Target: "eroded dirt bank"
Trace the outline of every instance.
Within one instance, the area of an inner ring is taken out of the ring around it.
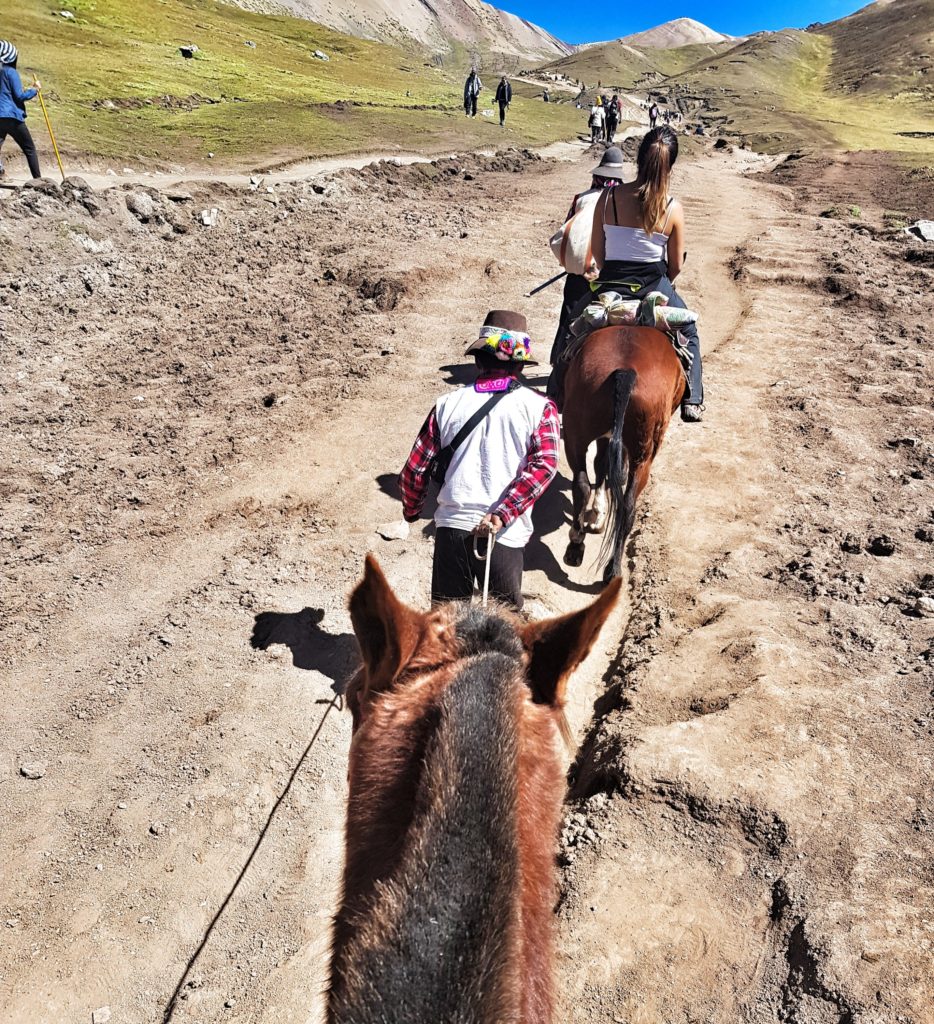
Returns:
[[[553,165],[515,154],[406,168],[384,166],[261,191],[201,184],[162,193],[142,188],[24,192],[0,204],[4,446],[3,461],[3,729],[0,1008],[13,1021],[83,1021],[104,1005],[121,1021],[157,1021],[251,852],[255,856],[188,975],[176,1020],[302,1021],[315,1019],[340,856],[348,721],[331,711],[307,757],[301,758],[354,655],[343,599],[372,548],[406,599],[425,601],[432,543],[426,532],[394,545],[375,538],[374,527],[397,514],[391,482],[435,393],[458,378],[461,348],[489,306],[528,308],[533,335],[546,352],[557,316],[557,291],[533,306],[520,295],[553,270],[542,244],[587,178],[588,162]],[[924,1022],[931,1019],[931,622],[923,599],[931,589],[930,366],[923,315],[932,275],[919,246],[802,214],[783,190],[740,174],[747,157],[705,156],[678,169],[692,234],[683,290],[703,316],[710,408],[702,427],[672,426],[631,547],[632,622],[623,610],[575,684],[574,718],[583,742],[563,845],[561,919],[563,1020],[580,1021]],[[526,589],[539,612],[581,605],[596,575],[588,562],[568,580],[561,562],[569,497],[565,478],[540,506]],[[269,814],[296,767],[295,782],[270,821]],[[215,228],[197,221],[217,207]]]

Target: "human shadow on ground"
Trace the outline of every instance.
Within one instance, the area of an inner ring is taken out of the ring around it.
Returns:
[[[451,364],[444,365],[439,367],[440,372],[446,375],[443,383],[449,385],[465,386],[473,383],[477,375],[477,369],[473,361],[465,363]]]
[[[250,644],[253,649],[265,651],[274,644],[285,645],[291,652],[294,666],[304,670],[317,671],[332,681],[332,691],[341,695],[358,658],[358,648],[354,635],[349,633],[331,634],[321,628],[320,624],[324,617],[324,610],[305,607],[299,613],[268,611],[256,614]]]
[[[525,569],[542,571],[551,582],[573,592],[588,594],[597,594],[604,588],[598,570],[594,569],[594,583],[584,584],[572,581],[554,553],[544,542],[544,538],[558,531],[567,531],[572,513],[572,503],[569,492],[571,484],[569,479],[559,473],[543,496],[535,504],[532,515],[533,533],[526,549]],[[600,545],[601,537],[590,537],[590,543]]]
[[[427,535],[433,527],[433,516],[434,500],[437,494],[437,485],[431,481],[425,504],[417,522],[411,525],[413,530],[419,528]],[[400,503],[402,499],[399,484],[398,474],[384,473],[376,477],[376,482],[382,492]]]

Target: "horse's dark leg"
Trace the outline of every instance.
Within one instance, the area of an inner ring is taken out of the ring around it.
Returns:
[[[591,491],[586,464],[586,443],[581,444],[575,436],[568,437],[566,424],[565,433],[565,448],[572,476],[572,488],[573,514],[568,545],[564,558],[565,564],[576,567],[582,565],[584,554],[584,542],[585,530],[583,518]]]

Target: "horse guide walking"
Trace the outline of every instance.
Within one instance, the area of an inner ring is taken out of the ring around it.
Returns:
[[[477,338],[465,351],[473,355],[479,374],[472,385],[441,396],[426,420],[400,477],[405,521],[415,522],[423,509],[431,478],[441,483],[435,515],[436,533],[432,580],[432,602],[469,601],[488,564],[491,595],[517,611],[523,607],[522,580],[525,547],[532,535],[531,510],[556,474],[561,430],[555,403],[519,383],[523,368],[534,363],[525,317],[512,311],[497,310],[489,312]],[[487,538],[482,550],[476,550],[477,534]]]

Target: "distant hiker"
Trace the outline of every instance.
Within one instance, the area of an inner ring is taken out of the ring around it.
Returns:
[[[659,115],[659,109],[656,103],[653,102],[649,109],[649,113],[650,129],[655,129]]]
[[[25,103],[37,96],[42,84],[38,83],[36,87],[24,90],[17,70],[18,54],[16,47],[10,42],[0,40],[0,147],[8,136],[13,138],[25,155],[32,178],[37,179],[41,177],[37,152],[30,132],[25,123],[26,117]],[[2,164],[0,164],[0,174],[2,174]]]
[[[605,122],[605,112],[598,96],[591,109],[588,121],[588,125],[591,130],[591,143],[595,144],[603,138]]]
[[[590,283],[582,274],[568,271],[565,281],[562,306],[559,321],[550,356],[552,370],[545,393],[556,402],[560,410],[563,400],[563,375],[567,364],[561,358],[570,340],[569,326],[584,296],[591,294]],[[593,216],[597,200],[603,190],[621,184],[624,158],[621,149],[612,145],[604,153],[599,165],[592,170],[592,177],[589,189],[575,196],[566,218],[564,230],[569,236],[568,241],[573,245],[569,229],[572,218],[584,218],[580,227],[586,231],[589,222],[590,237],[586,241],[586,248],[590,249],[592,233]],[[571,260],[565,260],[566,270]]]
[[[597,281],[596,295],[609,290],[625,293],[626,298],[641,299],[654,290],[666,294],[670,307],[687,308],[672,283],[682,269],[685,256],[684,244],[685,230],[684,212],[680,203],[668,195],[672,167],[678,156],[678,137],[672,128],[664,126],[649,131],[643,138],[638,154],[636,179],[605,191],[595,210],[592,243],[593,264],[587,275],[588,279]],[[703,411],[703,388],[700,344],[695,323],[678,328],[692,356],[687,395],[682,404],[681,419],[691,422],[701,421]]]
[[[531,508],[552,481],[557,469],[560,428],[555,404],[518,381],[525,366],[534,365],[525,317],[513,311],[489,311],[477,339],[468,346],[466,354],[473,354],[479,373],[473,385],[442,395],[427,418],[400,477],[404,517],[409,523],[417,520],[425,502],[433,464],[440,452],[456,440],[438,497],[432,579],[432,603],[470,599],[484,572],[484,562],[473,554],[477,535],[488,537],[479,554],[489,551],[489,534],[495,534],[490,571],[490,594],[517,610],[521,610],[524,549],[532,534]]]
[[[477,111],[478,96],[482,88],[482,83],[475,69],[471,69],[464,86],[464,104],[466,116],[476,117]]]
[[[506,112],[511,102],[512,96],[512,90],[511,85],[506,75],[503,75],[498,85],[495,96],[495,100],[499,106],[500,122],[502,128],[505,124]]]
[[[618,128],[620,117],[620,108],[618,96],[614,95],[606,107],[605,114],[605,138],[608,145],[613,145],[615,134]]]

